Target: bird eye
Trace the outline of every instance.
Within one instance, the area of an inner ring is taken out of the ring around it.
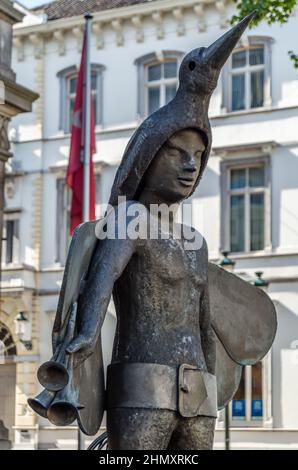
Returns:
[[[196,62],[192,60],[192,61],[189,62],[189,68],[192,72],[196,67]]]

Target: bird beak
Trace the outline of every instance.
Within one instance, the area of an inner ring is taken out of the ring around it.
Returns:
[[[204,55],[206,62],[214,68],[218,68],[219,72],[227,60],[245,30],[253,17],[254,17],[256,13],[255,11],[247,16],[241,21],[222,36],[218,39],[206,49]]]

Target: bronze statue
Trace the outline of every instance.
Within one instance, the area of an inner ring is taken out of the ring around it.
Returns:
[[[100,226],[103,233],[111,219],[115,229],[115,237],[98,240],[96,236],[97,222],[86,223],[76,229],[69,251],[53,333],[53,359],[39,368],[38,378],[46,390],[28,402],[34,410],[57,425],[66,425],[77,419],[82,431],[92,436],[98,431],[105,408],[107,412],[108,447],[112,450],[212,449],[217,410],[227,404],[238,388],[242,366],[257,362],[267,353],[274,339],[276,328],[276,316],[273,304],[263,292],[208,262],[207,244],[203,239],[199,247],[188,249],[189,238],[184,236],[184,228],[171,217],[165,234],[161,214],[153,214],[159,227],[157,239],[147,236],[136,238],[119,236],[121,231],[125,233],[134,217],[129,211],[137,202],[145,208],[139,220],[150,221],[152,204],[169,206],[180,203],[191,195],[198,184],[206,166],[211,147],[211,132],[208,117],[209,100],[216,86],[220,71],[251,19],[251,14],[208,48],[195,49],[184,58],[180,70],[180,85],[174,100],[146,119],[130,140],[114,182],[110,200],[114,213],[107,213]],[[112,293],[117,311],[117,326],[111,363],[108,367],[106,391],[104,385],[100,333]],[[119,203],[119,196],[126,196],[126,201]],[[193,230],[193,236],[200,240],[200,235]],[[178,229],[182,238],[174,236]]]

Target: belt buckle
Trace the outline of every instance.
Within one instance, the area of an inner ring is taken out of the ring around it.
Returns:
[[[205,385],[204,378],[202,372],[195,366],[187,364],[180,364],[178,372],[178,410],[181,416],[186,417],[193,417],[198,416],[199,409],[207,397],[207,390]]]

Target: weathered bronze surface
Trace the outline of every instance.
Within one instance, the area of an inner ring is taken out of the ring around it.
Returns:
[[[266,354],[274,339],[276,324],[274,307],[267,296],[238,278],[209,263],[206,241],[191,250],[187,246],[189,241],[183,231],[179,239],[173,235],[182,226],[170,218],[167,231],[160,225],[157,238],[147,237],[135,238],[119,236],[124,226],[125,233],[134,217],[128,214],[137,200],[144,206],[143,221],[151,218],[151,204],[179,204],[193,193],[205,169],[211,147],[211,132],[208,116],[209,99],[216,86],[220,71],[250,20],[250,15],[208,48],[195,49],[184,58],[180,70],[180,85],[174,100],[146,119],[133,136],[127,147],[113,185],[110,201],[115,210],[115,237],[97,241],[95,234],[95,222],[90,222],[78,227],[71,243],[53,333],[53,362],[59,362],[69,383],[55,394],[52,402],[40,404],[40,398],[36,402],[36,411],[47,415],[56,424],[67,424],[76,417],[82,430],[87,434],[95,434],[101,423],[104,407],[107,411],[108,444],[110,449],[212,449],[216,411],[230,400],[238,387],[242,365],[256,363]],[[111,364],[108,368],[107,390],[104,389],[100,332],[112,294],[116,308],[117,324]],[[61,369],[51,365],[40,371],[39,375],[49,390],[62,386]],[[74,320],[75,324],[71,341],[69,325]],[[102,222],[103,229],[110,219],[110,212]],[[118,202],[118,196],[126,196],[126,202]],[[124,209],[127,213],[118,220]]]

